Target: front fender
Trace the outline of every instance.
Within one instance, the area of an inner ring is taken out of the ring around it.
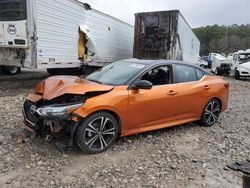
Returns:
[[[86,100],[85,104],[75,111],[74,114],[75,114],[81,117],[85,118],[94,113],[100,111],[110,111],[114,113],[120,118],[123,128],[127,128],[128,104],[128,92],[127,87],[121,86],[116,88],[110,92],[103,95],[97,96]]]
[[[96,112],[101,111],[111,111],[117,114],[119,114],[118,110],[110,106],[105,105],[95,106],[90,108],[86,107],[85,106],[84,104],[83,106],[78,109],[74,112],[74,114],[78,114],[77,115],[82,117],[85,118],[90,115]]]

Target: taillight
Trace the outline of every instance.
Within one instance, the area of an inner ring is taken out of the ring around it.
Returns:
[[[229,88],[229,83],[227,83],[225,84],[224,85],[228,90]]]

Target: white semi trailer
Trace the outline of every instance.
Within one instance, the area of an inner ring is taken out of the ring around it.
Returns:
[[[0,0],[0,65],[6,74],[16,74],[21,67],[36,69],[46,69],[51,73],[55,73],[62,69],[67,74],[67,70],[84,67],[88,69],[92,67],[102,66],[106,64],[120,59],[131,58],[133,55],[133,45],[134,27],[118,19],[91,8],[89,5],[76,0]]]

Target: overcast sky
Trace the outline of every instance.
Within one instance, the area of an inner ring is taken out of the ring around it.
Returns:
[[[183,15],[191,27],[196,27],[216,24],[221,25],[244,24],[250,24],[250,0],[80,0],[89,4],[90,4],[93,8],[118,18],[131,24],[134,25],[134,13],[139,12],[166,10],[176,9],[180,10]]]

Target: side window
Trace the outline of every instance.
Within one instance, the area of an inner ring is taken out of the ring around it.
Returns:
[[[174,70],[175,76],[175,83],[180,83],[184,82],[197,81],[196,68],[190,67],[191,66],[179,65],[175,65],[175,72]]]
[[[233,60],[236,61],[237,61],[237,55],[236,53],[233,57]]]
[[[146,80],[150,82],[155,86],[159,85],[163,85],[170,84],[171,82],[171,70],[170,66],[161,66],[154,68],[149,71],[141,77],[141,80]]]
[[[197,80],[199,80],[203,78],[204,74],[200,69],[196,68]]]

